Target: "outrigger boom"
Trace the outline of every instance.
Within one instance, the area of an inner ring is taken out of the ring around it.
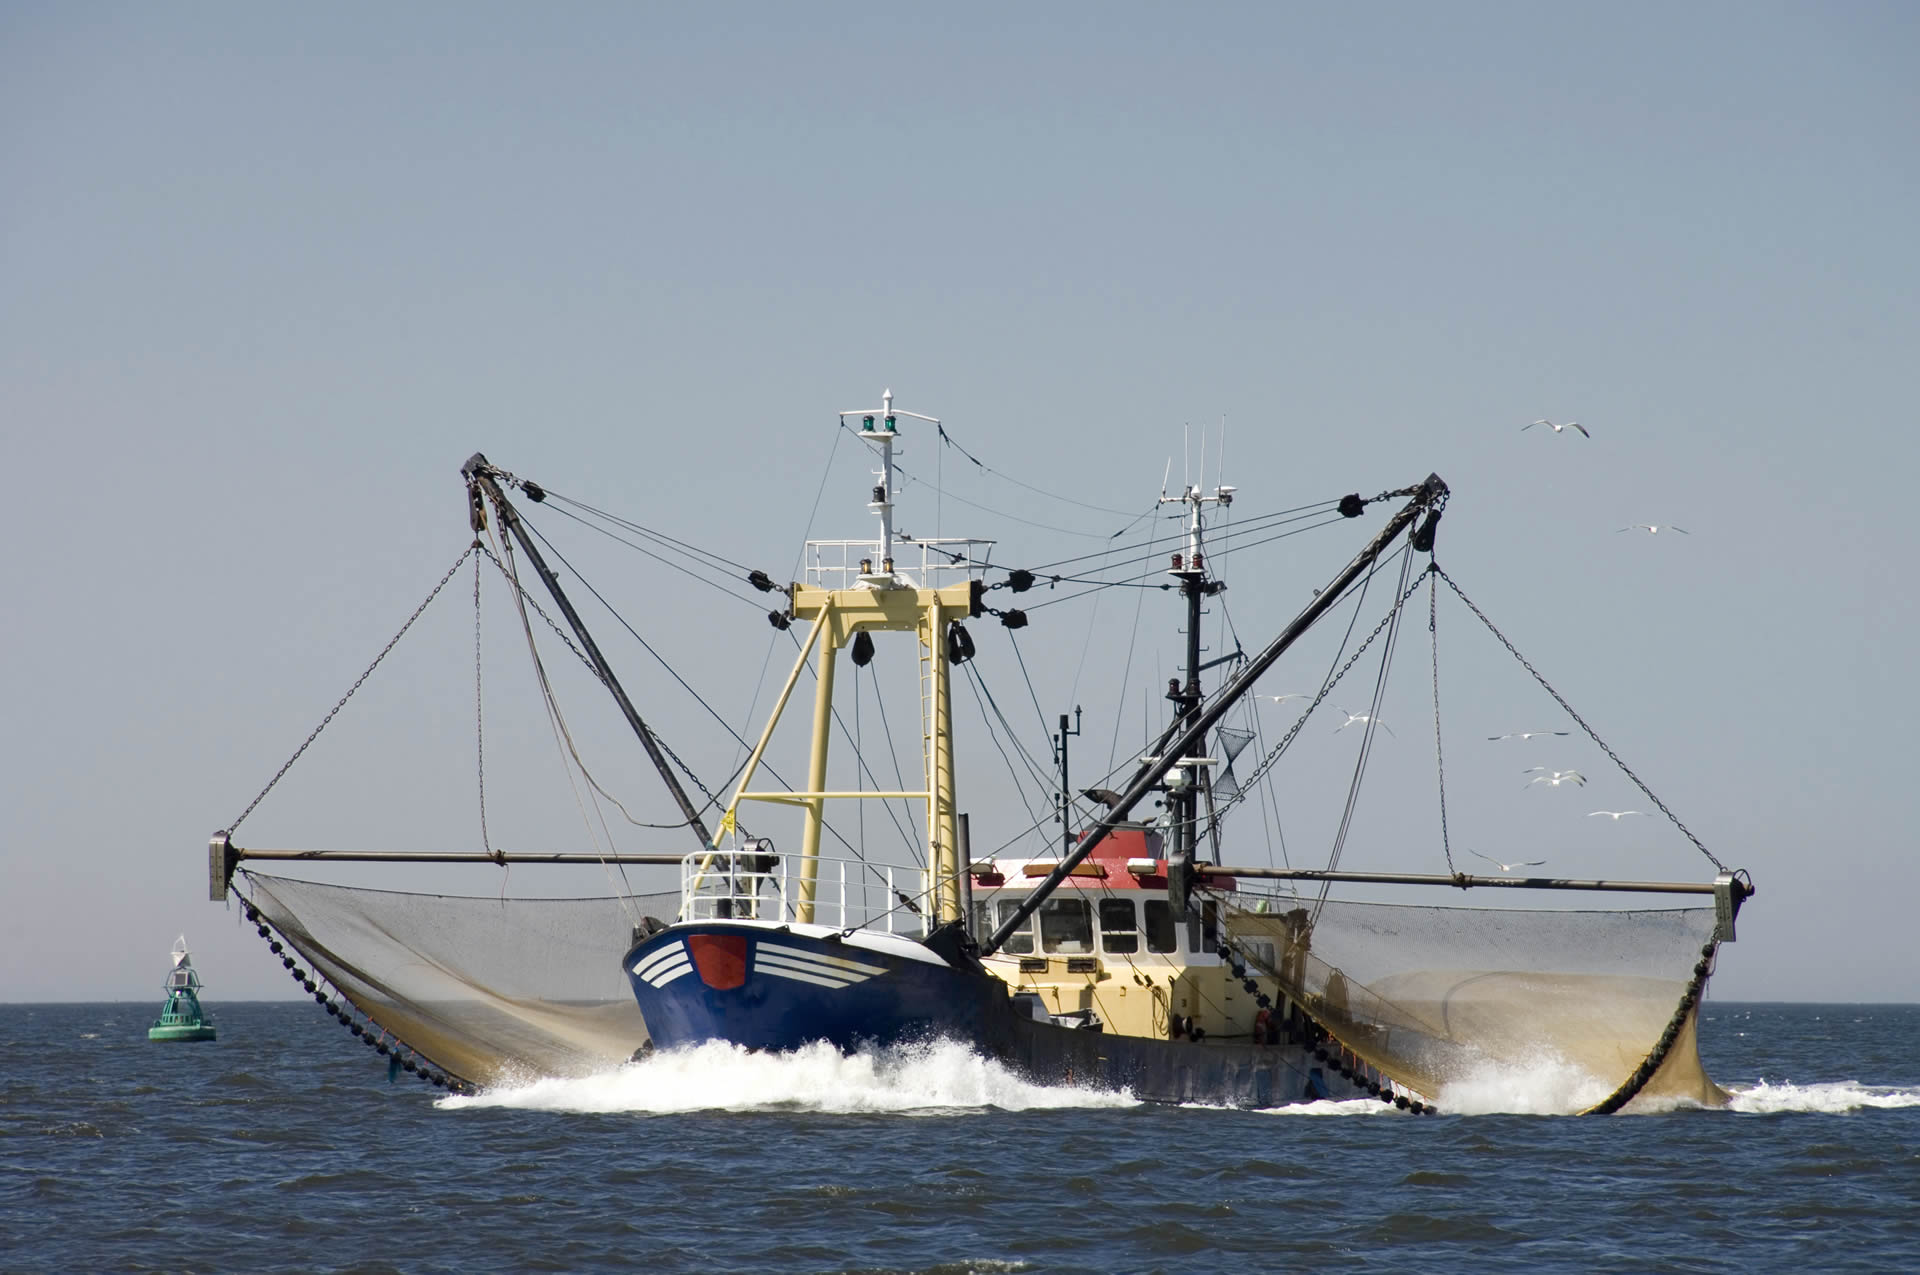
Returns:
[[[1125,820],[1135,806],[1202,743],[1215,725],[1285,651],[1343,596],[1345,592],[1425,510],[1429,517],[1420,530],[1430,546],[1433,528],[1447,499],[1449,488],[1437,474],[1431,474],[1423,483],[1376,497],[1412,496],[1387,524],[1270,644],[1245,664],[1188,723],[1170,745],[1156,749],[1154,759],[1143,763],[1128,788],[1045,880],[1014,908],[978,949],[982,958],[992,955],[1119,824]],[[1184,911],[1184,898],[1193,868],[1190,855],[1185,863],[1169,863],[1169,887],[1177,911]],[[1343,501],[1341,512],[1356,517],[1365,503],[1356,496]]]

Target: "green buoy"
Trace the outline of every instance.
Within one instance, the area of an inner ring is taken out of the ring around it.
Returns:
[[[216,1038],[215,1026],[200,1005],[197,993],[202,984],[199,975],[193,967],[185,939],[182,935],[171,950],[172,966],[165,985],[168,997],[160,1016],[148,1031],[149,1041],[210,1041]]]

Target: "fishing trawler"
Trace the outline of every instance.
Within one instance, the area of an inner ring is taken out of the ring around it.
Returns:
[[[497,527],[504,552],[494,558],[522,598],[515,549],[550,593],[585,661],[619,706],[678,806],[698,848],[684,855],[519,856],[519,861],[674,865],[680,889],[627,912],[631,933],[613,951],[603,926],[587,947],[625,979],[644,1034],[595,994],[513,993],[500,972],[408,992],[394,976],[399,950],[352,955],[340,934],[405,931],[405,920],[315,932],[330,911],[393,905],[328,893],[240,868],[247,859],[383,858],[516,862],[504,853],[421,855],[244,849],[232,840],[237,819],[211,841],[213,897],[248,879],[247,913],[307,992],[371,1046],[449,1088],[468,1088],[570,1052],[608,1056],[717,1043],[780,1052],[824,1042],[849,1051],[952,1038],[1041,1082],[1107,1086],[1149,1101],[1265,1105],[1369,1098],[1418,1114],[1438,1110],[1450,1082],[1547,1055],[1580,1066],[1596,1086],[1580,1110],[1615,1111],[1640,1098],[1709,1103],[1721,1096],[1700,1068],[1693,1035],[1700,996],[1752,883],[1721,865],[1711,882],[1644,882],[1309,870],[1223,863],[1219,828],[1245,787],[1231,767],[1251,737],[1225,720],[1292,645],[1383,568],[1399,583],[1388,615],[1321,686],[1262,774],[1376,638],[1392,644],[1402,606],[1420,588],[1445,584],[1482,618],[1432,556],[1449,489],[1437,475],[1399,489],[1323,502],[1336,523],[1386,505],[1387,520],[1263,649],[1202,661],[1203,602],[1222,591],[1207,540],[1208,516],[1233,504],[1234,487],[1190,485],[1160,501],[1179,510],[1183,534],[1161,581],[1184,602],[1185,662],[1168,686],[1169,721],[1112,786],[1075,792],[1068,779],[1066,716],[1054,740],[1061,830],[976,856],[955,781],[953,674],[977,653],[968,622],[1026,627],[1025,611],[989,605],[989,593],[1034,588],[1036,572],[991,565],[992,541],[909,537],[895,528],[896,446],[902,419],[946,433],[937,419],[894,409],[890,390],[877,408],[841,414],[877,462],[867,508],[878,523],[870,539],[808,541],[803,577],[782,588],[756,570],[746,580],[785,601],[767,615],[777,631],[804,629],[789,675],[726,800],[696,805],[579,616],[508,491],[543,504],[550,492],[475,455],[464,466],[475,552]],[[859,671],[872,662],[879,639],[911,645],[919,682],[920,785],[881,786],[858,755],[853,786],[829,783],[839,655]],[[1711,906],[1648,911],[1549,912],[1346,902],[1329,896],[1340,883],[1706,896]],[[913,865],[880,864],[837,835],[828,811],[862,801],[912,807],[922,835]],[[806,673],[815,683],[805,782],[774,781],[767,750]],[[751,809],[798,811],[796,850],[749,831]],[[550,941],[581,941],[582,924],[560,923]],[[445,971],[459,961],[437,950],[428,964]],[[1378,708],[1359,719],[1370,743]],[[1103,812],[1076,827],[1089,801]]]
[[[148,1030],[149,1041],[174,1042],[210,1041],[216,1039],[216,1027],[199,1002],[198,995],[202,982],[192,964],[190,952],[182,934],[171,950],[172,965],[165,984],[167,998],[159,1017]]]

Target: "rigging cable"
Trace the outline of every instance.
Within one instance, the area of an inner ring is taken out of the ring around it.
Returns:
[[[937,480],[930,481],[920,477],[895,460],[893,464],[894,472],[907,480],[928,486],[941,499],[951,498],[962,504],[1010,521],[1040,529],[1084,539],[1111,540],[1124,533],[1128,528],[1109,535],[1080,531],[1017,516],[944,490]],[[840,428],[858,437],[852,426],[841,420]],[[871,452],[875,450],[871,442],[860,440]],[[936,511],[937,521],[940,514]]]
[[[907,844],[917,866],[924,866],[921,856],[921,848],[915,839],[919,833],[915,824],[913,836],[901,829],[896,817],[894,822]],[[856,747],[856,776],[864,772],[867,781],[875,788],[879,788],[879,781]],[[825,817],[823,812],[820,825],[852,853],[853,846]],[[839,730],[843,739],[852,744],[853,738],[837,708],[833,708],[831,712],[832,718]],[[761,764],[783,784],[788,783],[776,773],[763,757]],[[818,674],[810,661],[805,667],[810,676],[818,680]],[[872,872],[874,867],[856,853],[856,858]],[[799,647],[799,639],[787,630],[795,645]],[[890,817],[893,818],[892,806],[884,805]]]
[[[1539,684],[1627,776],[1723,875],[1730,872],[1726,865],[1706,847],[1597,734],[1560,694],[1514,646],[1446,572],[1438,567],[1437,563],[1428,568],[1440,577]]]
[[[230,837],[341,710],[450,581],[469,555],[483,547],[477,538],[457,559],[366,669],[262,789],[225,830]]]
[[[893,738],[878,677],[874,677],[873,682],[876,700],[894,769],[898,790],[907,791],[907,786],[899,759],[898,751]],[[915,849],[915,855],[918,859],[918,847],[923,844],[910,800],[902,798],[902,811],[906,818],[909,831],[908,840]]]
[[[556,493],[549,489],[543,489],[548,501],[557,501],[598,517],[654,541],[663,547],[679,551],[685,556],[743,572],[751,570],[748,566],[719,554],[646,527],[623,517]]]
[[[555,507],[554,512],[592,530],[661,564],[758,611],[761,605],[758,600],[739,594],[704,575],[687,567],[671,561],[619,535],[605,527],[595,524],[566,509]],[[543,535],[541,540],[550,544]]]
[[[1271,525],[1280,525],[1282,521],[1291,521],[1330,509],[1339,504],[1338,500],[1325,500],[1267,514],[1254,515],[1248,518],[1247,523],[1267,523]],[[1029,568],[1037,573],[1103,556],[1103,553],[1091,552],[1041,564],[1035,564]],[[1122,550],[1150,546],[1159,542],[1163,537],[1157,535],[1152,537],[1142,546],[1119,546]],[[1168,521],[1179,521],[1181,515],[1176,513],[1165,515]]]
[[[808,520],[792,565],[786,576],[789,581],[797,579],[805,558],[805,545],[810,536],[839,445],[840,433],[836,430],[809,514]],[[760,694],[764,691],[771,659],[778,642],[778,631],[769,639],[744,719],[748,721],[756,720]],[[735,732],[739,750],[736,754],[736,767],[743,767],[752,747]]]
[[[626,621],[543,535],[523,518],[521,524],[541,539],[554,554],[636,640],[724,727],[731,732],[731,728],[718,715]],[[648,726],[648,733],[665,754],[700,791],[707,800],[696,810],[695,815],[719,806],[719,799],[659,734]],[[527,592],[514,571],[495,558],[495,563],[516,587],[516,604],[521,608],[523,621],[525,606],[530,605],[556,633],[560,632],[557,625]],[[685,819],[672,823],[651,823],[634,818],[619,801],[603,790],[589,775],[589,780],[609,800],[621,808],[622,814],[635,826],[656,829],[675,829],[689,826],[691,820]],[[596,681],[602,681],[599,672],[587,658],[565,635],[560,634],[568,647],[585,665]],[[511,556],[511,544],[504,544],[509,560]]]
[[[1031,604],[1025,609],[1029,612],[1066,602],[1074,601],[1108,587],[1128,587],[1148,589],[1170,590],[1173,586],[1166,583],[1155,584],[1143,582],[1160,573],[1161,568],[1155,567],[1129,579],[1123,580],[1090,582],[1089,587],[1066,595]],[[1346,521],[1338,516],[1275,535],[1240,548],[1249,549]]]
[[[1125,516],[1129,511],[1091,504],[1061,494],[1036,487],[1001,472],[985,464],[964,447],[953,440],[941,424],[936,422],[936,430],[939,438],[947,446],[958,452],[977,467],[1005,481],[1037,494],[1096,512]]]
[[[1324,699],[1386,628],[1394,613],[1419,586],[1420,582],[1416,581],[1337,670],[1332,669],[1313,699],[1274,748],[1266,754],[1243,784],[1243,788],[1262,779],[1286,752]],[[1384,559],[1372,568],[1362,582],[1361,593],[1341,646],[1342,652],[1357,621],[1368,583],[1373,573],[1381,569],[1390,559]],[[1337,662],[1341,655],[1338,651],[1334,657]]]
[[[1336,871],[1350,832],[1362,784],[1379,725],[1378,717],[1387,677],[1395,651],[1404,601],[1412,590],[1403,591],[1388,615],[1387,631],[1361,743],[1341,820],[1329,859],[1327,872]],[[1333,882],[1323,881],[1309,920],[1310,925],[1317,922],[1329,896]],[[1410,544],[1401,554],[1400,581],[1404,587],[1411,567],[1412,549]],[[1413,589],[1420,583],[1416,579]]]
[[[1017,662],[1030,695],[1030,700],[1035,708],[1038,722],[1043,736],[1049,733],[1045,714],[1041,707],[1016,636],[1015,631],[1007,630],[1009,643],[1015,654]]]
[[[1273,847],[1277,832],[1281,855],[1281,865],[1291,868],[1290,855],[1284,837],[1284,825],[1279,817],[1278,803],[1273,794],[1271,778],[1261,780],[1259,805],[1262,817],[1262,826],[1266,839],[1269,865],[1274,864]],[[1216,833],[1217,827],[1227,810],[1243,798],[1251,785],[1250,781],[1240,785],[1241,797],[1231,798],[1210,816],[1212,824],[1208,832]],[[1226,599],[1223,595],[1220,600],[1223,618],[1237,648],[1244,649]],[[1249,714],[1260,753],[1264,755],[1266,748],[1263,720],[1257,709]]]
[[[989,736],[1007,767],[1014,784],[1014,788],[1028,814],[1034,821],[1019,837],[1039,828],[1051,815],[1034,818],[1033,808],[1024,786],[1024,782],[1014,766],[1012,760],[1000,740],[999,732],[993,729],[986,702],[980,704],[982,716],[989,726]],[[975,695],[977,703],[981,701],[982,692],[977,675],[972,672],[970,665],[965,665],[968,672],[968,682]],[[999,717],[997,706],[993,710],[993,716]],[[1004,726],[1004,718],[1000,719]]]
[[[737,740],[742,739],[725,720],[634,628],[540,531],[523,518],[522,522],[554,555],[615,619],[707,713]],[[702,810],[719,804],[719,798],[702,783],[698,777],[664,742],[650,726],[648,732],[675,763],[708,799]],[[690,821],[683,821],[668,827],[686,827]]]
[[[515,587],[514,600],[556,744],[560,747],[571,791],[610,885],[616,885],[622,910],[632,924],[638,924],[639,918],[630,903],[631,887],[623,864],[609,866],[608,857],[614,852],[613,837],[600,807],[593,802],[594,816],[598,817],[604,842],[595,834],[593,822],[574,776],[575,766],[592,791],[608,798],[631,821],[632,817],[621,803],[605,792],[593,777],[580,757],[553,692],[547,672],[539,653],[525,604],[525,591],[519,583],[511,538],[504,538],[499,541],[505,571]],[[615,884],[610,866],[619,867],[619,881]],[[569,755],[574,765],[565,765]]]
[[[1432,654],[1432,680],[1440,825],[1443,849],[1450,875],[1460,876],[1451,855],[1447,813],[1443,746],[1441,728],[1440,687],[1437,642],[1437,582],[1434,571],[1424,572],[1429,588],[1429,629]]]
[[[505,857],[494,851],[490,844],[487,821],[484,758],[484,721],[482,688],[481,607],[482,560],[476,556],[473,582],[474,626],[476,738],[479,820],[484,852],[493,857],[498,864],[506,866]]]

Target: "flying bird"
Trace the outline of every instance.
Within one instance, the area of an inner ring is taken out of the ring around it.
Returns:
[[[1391,729],[1384,721],[1367,714],[1353,714],[1342,708],[1335,707],[1348,719],[1336,728],[1336,733],[1356,723],[1377,725],[1393,736]]]
[[[1528,783],[1527,787],[1542,782],[1546,782],[1556,787],[1565,782],[1570,782],[1583,787],[1587,779],[1576,770],[1556,771],[1549,771],[1544,767],[1534,767],[1522,772],[1543,771],[1547,773],[1536,774]]]
[[[1552,731],[1526,731],[1509,733],[1487,738],[1491,741],[1499,741],[1513,738],[1530,739],[1537,736],[1567,736],[1569,732],[1560,730]]]
[[[1110,808],[1118,805],[1121,800],[1121,794],[1105,788],[1089,788],[1082,790],[1081,796],[1088,799],[1098,801]]]
[[[1644,531],[1651,535],[1656,535],[1664,531],[1670,531],[1690,535],[1691,533],[1684,529],[1671,524],[1632,524],[1632,525],[1618,529],[1616,534],[1638,530]]]
[[[1302,693],[1287,693],[1275,695],[1265,695],[1257,697],[1271,700],[1276,703],[1282,703],[1290,700],[1309,699],[1313,697]]]
[[[1547,861],[1523,861],[1515,863],[1504,863],[1474,850],[1469,850],[1469,852],[1498,867],[1502,873],[1510,873],[1518,867],[1531,866],[1542,866]]]
[[[1585,437],[1591,438],[1589,431],[1577,421],[1572,421],[1564,423],[1555,423],[1546,419],[1541,419],[1521,428],[1523,432],[1536,426],[1543,425],[1549,426],[1556,435],[1568,429],[1573,429]]]
[[[1613,811],[1598,810],[1589,813],[1587,817],[1607,816],[1616,822],[1622,817],[1636,815],[1644,815],[1645,812],[1635,810]]]

